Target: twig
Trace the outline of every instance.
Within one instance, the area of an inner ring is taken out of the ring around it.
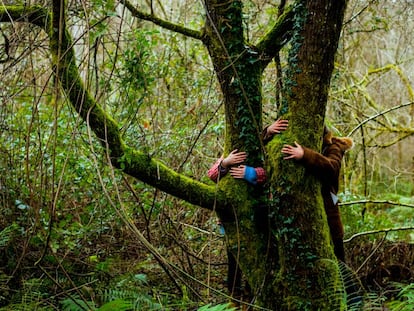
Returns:
[[[407,207],[414,208],[414,206],[413,204],[409,204],[397,202],[395,202],[384,200],[358,200],[360,201],[342,202],[338,204],[341,206],[351,205],[360,204],[372,203],[375,204],[385,204],[398,206],[402,206]]]
[[[344,243],[348,243],[352,241],[354,239],[358,237],[375,234],[381,233],[385,233],[388,234],[389,232],[400,231],[414,230],[414,226],[409,226],[411,227],[390,228],[386,229],[375,230],[363,232],[358,233],[353,235],[349,238],[345,240],[344,239]]]
[[[377,251],[384,242],[388,233],[387,231],[384,236],[375,248],[364,261],[355,272],[357,275],[362,268],[369,260]]]
[[[414,102],[408,102],[388,109],[378,113],[366,119],[359,124],[353,129],[351,131],[347,136],[352,136],[356,130],[365,124],[374,119],[375,119],[380,116],[384,115],[389,112],[405,107],[409,106],[414,104]]]
[[[372,3],[374,1],[372,1],[365,6],[358,12],[352,16],[351,15],[350,19],[345,22],[344,21],[344,25],[346,25],[350,23],[358,17],[366,10],[367,10]]]

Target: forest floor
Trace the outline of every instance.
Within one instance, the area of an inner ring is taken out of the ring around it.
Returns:
[[[228,302],[226,286],[226,254],[222,238],[215,238],[213,250],[207,256],[199,256],[188,247],[167,247],[174,243],[163,238],[165,247],[163,254],[168,261],[158,258],[149,252],[130,232],[121,230],[114,234],[101,235],[94,241],[78,241],[84,245],[76,252],[69,252],[63,248],[55,252],[27,245],[24,241],[16,241],[0,254],[0,280],[7,280],[0,284],[0,307],[16,301],[26,299],[24,294],[30,292],[44,292],[42,298],[49,294],[55,300],[49,304],[59,305],[63,296],[75,296],[100,305],[117,295],[131,293],[138,294],[149,303],[155,300],[161,305],[169,304],[173,301],[182,305],[175,310],[196,310],[196,300],[214,304]],[[382,300],[388,300],[396,296],[398,291],[397,283],[408,284],[414,283],[414,244],[402,242],[394,243],[383,240],[375,242],[362,242],[354,240],[345,244],[346,249],[347,265],[359,279],[367,292],[373,293]],[[30,299],[38,299],[31,296]]]

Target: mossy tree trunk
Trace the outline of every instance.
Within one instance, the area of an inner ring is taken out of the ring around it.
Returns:
[[[231,224],[227,224],[226,230],[231,248],[240,259],[242,270],[249,280],[259,304],[273,310],[340,310],[340,297],[334,294],[338,287],[338,272],[329,238],[329,234],[317,181],[292,162],[283,161],[280,151],[282,143],[292,143],[296,140],[305,145],[316,149],[320,148],[328,91],[345,8],[347,1],[299,1],[281,19],[279,26],[254,47],[244,41],[241,19],[241,1],[207,1],[208,16],[206,45],[212,58],[225,99],[227,128],[225,146],[227,152],[236,148],[246,150],[251,158],[251,165],[261,164],[263,147],[257,137],[261,129],[261,75],[270,57],[278,52],[278,44],[288,32],[290,37],[289,65],[285,71],[282,111],[290,123],[290,129],[272,141],[268,147],[268,172],[273,200],[266,206],[259,204],[264,200],[256,200],[253,187],[246,187],[251,191],[239,206],[232,207],[238,230],[233,229]],[[221,184],[222,188],[228,188],[231,193],[246,193],[237,182],[228,181]],[[254,263],[251,256],[261,256],[260,265]],[[262,217],[261,213],[266,213],[272,217]]]
[[[224,98],[226,123],[225,146],[225,154],[235,149],[246,151],[248,155],[247,164],[253,166],[263,166],[264,149],[260,139],[262,128],[262,110],[261,79],[264,67],[260,57],[262,56],[258,50],[245,41],[242,22],[242,1],[206,1],[206,7],[208,16],[205,28],[204,42],[210,54]],[[249,186],[245,182],[226,176],[219,184],[219,188],[236,200],[233,204],[226,207],[223,212],[217,211],[225,228],[229,249],[239,261],[244,274],[257,297],[262,295],[261,285],[264,281],[264,277],[277,263],[276,257],[268,255],[269,247],[273,238],[266,229],[267,223],[263,224],[259,219],[267,219],[262,215],[267,213],[264,195],[260,188]]]
[[[122,1],[134,16],[151,21],[163,27],[203,41],[211,57],[224,98],[226,123],[225,154],[236,148],[248,152],[248,165],[261,166],[266,155],[270,197],[264,191],[228,177],[220,181],[218,188],[204,184],[173,171],[146,153],[125,145],[119,132],[119,126],[101,107],[89,93],[82,82],[74,57],[72,41],[64,23],[64,1],[53,1],[52,9],[35,6],[12,6],[0,8],[0,22],[9,22],[20,19],[42,27],[49,36],[56,77],[74,108],[87,123],[101,141],[111,163],[128,174],[166,192],[196,205],[216,211],[223,220],[230,249],[239,260],[243,274],[247,277],[255,296],[254,304],[273,310],[341,310],[339,299],[335,293],[339,280],[320,194],[318,182],[292,161],[283,161],[280,151],[282,144],[296,141],[312,148],[320,148],[328,90],[347,0],[301,0],[285,10],[268,33],[254,45],[245,40],[242,17],[243,0],[205,0],[206,22],[203,30],[195,31],[163,21],[150,14],[141,13],[127,1]],[[283,117],[289,119],[289,131],[274,138],[265,148],[259,138],[262,128],[262,89],[261,82],[263,70],[287,42],[289,50],[288,65],[283,77]]]
[[[275,225],[278,239],[280,262],[278,289],[278,296],[283,298],[280,304],[283,310],[341,310],[341,297],[337,295],[338,285],[338,274],[332,249],[330,245],[329,231],[326,220],[318,181],[306,174],[303,168],[291,161],[284,161],[280,152],[281,145],[285,143],[291,144],[295,141],[317,150],[321,149],[323,126],[330,80],[334,64],[334,58],[337,47],[346,5],[346,1],[305,1],[302,6],[297,6],[296,22],[298,29],[291,41],[292,48],[289,55],[289,68],[285,76],[283,93],[285,101],[283,105],[290,123],[290,130],[270,142],[268,149],[270,166],[269,171],[274,194],[277,199],[274,203]]]

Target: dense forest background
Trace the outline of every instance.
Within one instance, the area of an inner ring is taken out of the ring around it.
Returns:
[[[0,310],[131,310],[131,300],[136,310],[191,310],[207,305],[218,310],[229,300],[225,288],[226,252],[215,214],[186,203],[119,172],[110,165],[100,143],[70,106],[54,83],[47,37],[40,29],[24,23],[0,24],[1,30],[0,191]],[[329,95],[327,122],[337,135],[353,137],[355,145],[344,160],[340,195],[348,264],[371,294],[372,311],[385,305],[391,310],[412,310],[414,306],[414,222],[414,36],[414,7],[412,1],[375,1],[351,0],[348,6]],[[68,1],[68,26],[74,39],[76,55],[85,85],[122,127],[122,138],[130,145],[145,146],[152,156],[162,159],[170,167],[205,183],[211,183],[206,175],[208,168],[223,152],[224,114],[218,84],[207,53],[202,44],[132,15],[127,1],[73,1]],[[202,1],[148,1],[136,7],[145,12],[155,12],[160,18],[192,28],[202,27]],[[245,1],[245,23],[249,25],[247,36],[252,41],[266,32],[270,17],[277,11],[277,2],[264,1]],[[263,86],[265,124],[278,118],[279,95],[276,65],[267,68]]]

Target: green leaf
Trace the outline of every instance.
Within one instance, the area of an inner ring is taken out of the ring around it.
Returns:
[[[197,311],[235,311],[236,309],[236,308],[231,306],[231,303],[227,303],[225,304],[221,304],[213,306],[210,304],[208,304],[204,306],[199,308]]]
[[[133,304],[131,301],[127,301],[122,299],[116,299],[105,304],[96,310],[101,311],[112,311],[116,310],[119,311],[124,311],[133,310]]]

